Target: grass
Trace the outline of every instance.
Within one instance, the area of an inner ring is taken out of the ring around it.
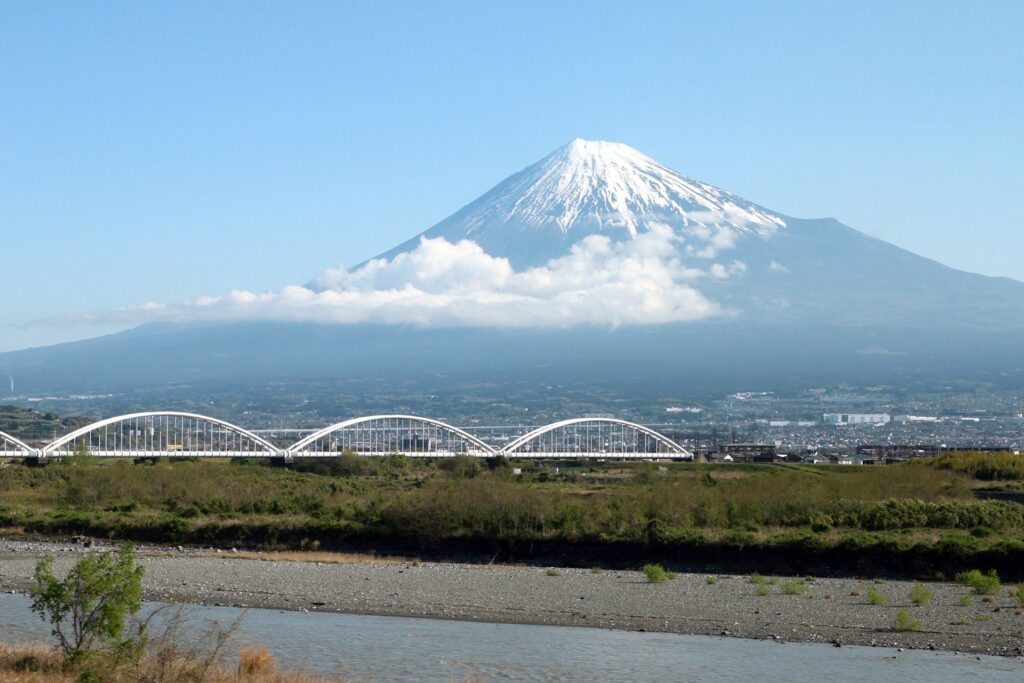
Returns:
[[[1000,480],[1024,480],[1024,458],[1007,453],[960,452],[942,455],[928,460],[928,464],[939,469],[945,469],[964,473],[976,479],[985,481]]]
[[[921,623],[913,618],[904,610],[899,610],[896,616],[894,627],[894,630],[901,632],[914,631],[919,631],[921,628]]]
[[[805,594],[807,589],[806,582],[802,579],[797,578],[783,583],[781,588],[781,592],[786,595],[801,595]]]
[[[968,594],[960,597],[957,604],[962,607],[972,606],[973,602],[972,596]]]
[[[912,603],[916,605],[924,605],[928,603],[932,600],[933,594],[931,590],[923,584],[919,582],[915,582],[910,592],[909,597]]]
[[[771,590],[768,584],[761,583],[757,585],[755,593],[760,596],[766,596],[771,594]]]
[[[642,570],[649,583],[662,583],[676,578],[676,574],[670,571],[665,570],[660,564],[646,564]]]
[[[244,650],[240,655],[238,668],[232,670],[219,658],[197,657],[187,652],[165,651],[150,653],[137,664],[126,664],[119,666],[109,663],[90,667],[68,666],[62,654],[43,645],[21,645],[15,646],[0,644],[0,679],[6,683],[74,683],[80,681],[102,681],[109,683],[314,683],[340,682],[344,679],[318,677],[302,673],[281,672],[267,650]]]
[[[545,571],[546,576],[560,576],[560,572],[556,569],[552,568],[550,568]]]
[[[982,614],[984,615],[977,615],[974,617],[975,621],[980,622],[986,622],[991,621],[993,617],[990,615]]]
[[[347,454],[310,462],[298,460],[292,468],[273,468],[256,462],[166,461],[139,465],[128,461],[97,461],[79,466],[56,464],[41,468],[9,467],[0,469],[0,527],[43,536],[85,535],[161,543],[305,552],[379,547],[382,540],[397,553],[418,552],[420,548],[543,547],[563,555],[581,541],[606,548],[608,561],[622,559],[618,548],[628,548],[634,561],[650,546],[663,548],[667,557],[705,560],[738,555],[768,567],[782,556],[802,566],[839,566],[856,560],[859,572],[914,569],[923,576],[978,562],[1009,573],[1024,565],[1024,506],[1004,501],[974,499],[975,482],[965,469],[917,462],[877,468],[808,468],[761,465],[672,464],[650,483],[635,482],[640,463],[589,463],[587,478],[570,468],[556,475],[532,462],[522,462],[522,476],[469,459],[368,458]],[[302,553],[280,559],[345,562],[344,558],[315,559]],[[831,530],[813,532],[825,519]],[[715,486],[700,483],[711,472]],[[598,552],[591,561],[605,561]]]
[[[1001,586],[999,578],[994,569],[986,573],[976,570],[965,571],[957,573],[955,578],[957,582],[971,587],[975,595],[996,595],[1000,592]]]
[[[708,585],[713,585],[717,584],[718,580],[717,577],[713,576],[708,576],[704,582]]]
[[[600,574],[604,573],[604,569],[599,566],[595,566],[591,568],[591,574]]]
[[[971,621],[967,618],[962,618],[954,622],[952,622],[952,625],[970,625]]]
[[[1011,597],[1014,597],[1017,601],[1020,607],[1024,608],[1024,584],[1020,584],[1012,591]]]
[[[867,590],[866,596],[870,604],[875,605],[886,605],[888,602],[888,598],[880,591],[873,586],[870,586]]]

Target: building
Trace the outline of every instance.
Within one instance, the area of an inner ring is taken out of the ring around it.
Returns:
[[[724,450],[727,457],[731,457],[733,461],[756,462],[775,462],[777,455],[777,447],[773,444],[749,444],[735,443],[726,445]]]
[[[829,413],[823,414],[823,423],[837,426],[858,425],[881,425],[890,423],[892,418],[890,414]]]

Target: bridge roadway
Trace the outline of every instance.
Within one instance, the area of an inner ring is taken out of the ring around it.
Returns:
[[[330,457],[346,451],[366,456],[400,454],[411,457],[445,457],[463,454],[480,457],[549,458],[664,458],[693,459],[692,453],[665,435],[649,427],[612,417],[583,417],[553,422],[515,437],[506,436],[501,444],[490,443],[463,429],[436,419],[421,416],[393,414],[358,417],[317,429],[272,429],[250,430],[213,417],[178,411],[150,411],[117,416],[93,422],[44,445],[31,445],[0,431],[0,457],[57,458],[86,453],[96,457],[265,457],[291,459],[298,457]],[[286,432],[300,438],[286,447],[270,440]]]

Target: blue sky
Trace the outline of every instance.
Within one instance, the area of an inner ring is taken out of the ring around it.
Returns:
[[[89,336],[114,329],[70,323],[67,316],[243,289],[261,291],[307,281],[324,267],[358,263],[429,227],[507,176],[577,136],[626,142],[669,166],[781,212],[800,217],[834,216],[851,226],[958,268],[1024,280],[1024,218],[1019,206],[1024,177],[1023,3],[822,3],[514,3],[139,3],[5,2],[0,12],[0,351]]]

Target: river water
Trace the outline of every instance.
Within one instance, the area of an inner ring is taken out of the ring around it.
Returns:
[[[894,649],[785,643],[727,638],[560,627],[480,623],[410,618],[192,606],[186,608],[188,622],[197,639],[211,621],[229,624],[242,615],[236,644],[268,647],[284,668],[344,676],[357,681],[437,681],[447,683],[472,673],[489,681],[706,681],[869,682],[930,683],[976,681],[988,683],[1024,682],[1024,660],[926,651],[898,651]],[[0,642],[44,641],[49,637],[49,628],[31,613],[26,596],[0,594]]]

